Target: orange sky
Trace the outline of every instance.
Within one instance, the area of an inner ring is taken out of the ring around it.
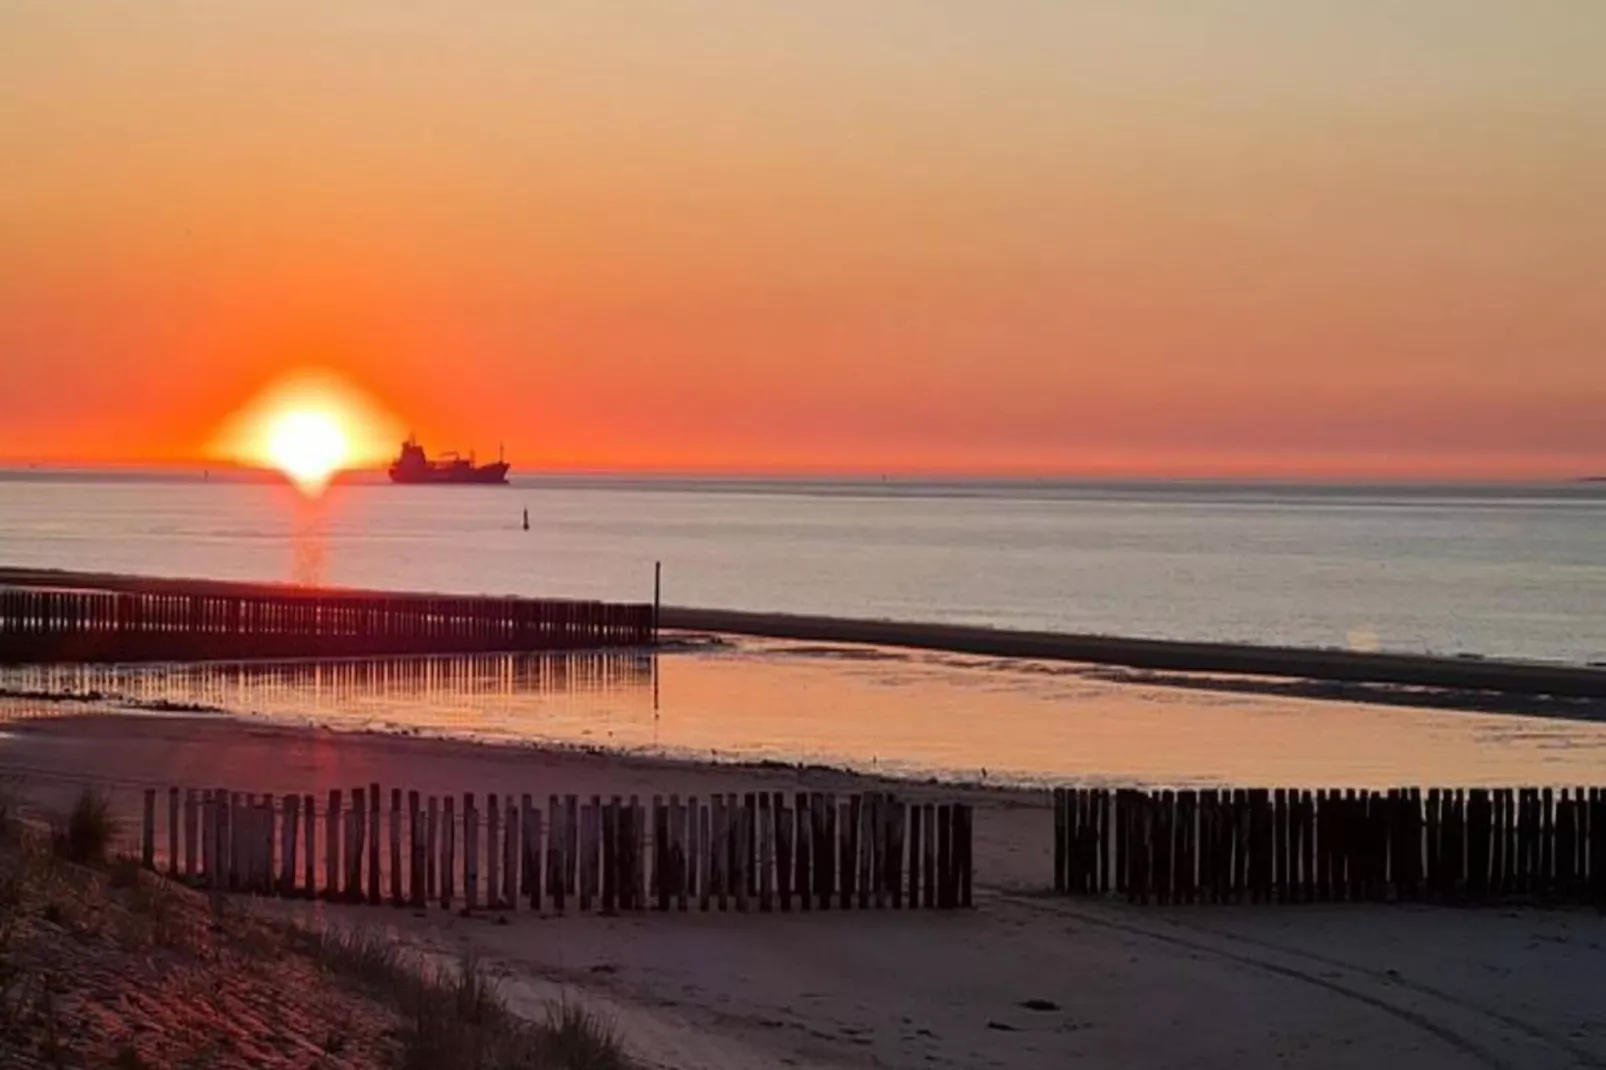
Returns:
[[[628,4],[104,3],[23,0],[0,7],[0,457],[15,460],[175,460],[204,456],[228,415],[282,374],[310,364],[337,370],[437,448],[507,449],[520,468],[1198,474],[1569,475],[1606,467],[1606,5],[1550,0],[1415,0],[1411,4],[1113,4],[1083,0]]]

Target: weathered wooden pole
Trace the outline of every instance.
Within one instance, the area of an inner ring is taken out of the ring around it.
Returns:
[[[193,881],[197,873],[197,793],[195,788],[186,788],[184,799],[184,875],[187,880]]]
[[[325,876],[324,893],[325,897],[332,900],[338,898],[340,867],[342,793],[340,789],[331,789],[328,794],[328,804],[326,813],[325,848]]]
[[[180,872],[179,824],[180,820],[180,793],[178,787],[169,787],[168,792],[168,810],[167,833],[168,849],[167,870],[169,877],[176,878]]]
[[[316,822],[315,797],[309,792],[302,796],[304,831],[304,881],[303,898],[313,899],[316,895]]]
[[[282,824],[281,874],[278,884],[278,893],[282,896],[289,897],[294,895],[297,870],[296,862],[298,841],[301,831],[299,819],[300,796],[292,793],[285,796],[283,801],[284,809]]]
[[[391,788],[390,807],[388,826],[389,846],[389,898],[392,906],[397,907],[404,905],[402,863],[402,827],[401,790],[397,788]]]
[[[144,790],[144,797],[141,848],[141,863],[145,869],[155,869],[155,803],[156,793],[154,788]]]
[[[373,781],[368,788],[368,876],[368,900],[371,905],[379,905],[382,901],[381,893],[380,834],[380,785]]]

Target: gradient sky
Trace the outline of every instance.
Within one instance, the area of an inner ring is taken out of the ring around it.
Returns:
[[[0,459],[180,459],[201,456],[228,414],[281,374],[310,363],[338,370],[438,448],[507,447],[521,467],[1524,476],[1606,470],[1606,5],[1596,0],[1312,0],[1302,3],[888,0],[477,3],[0,1]]]

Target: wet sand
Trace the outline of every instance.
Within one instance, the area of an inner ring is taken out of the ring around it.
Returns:
[[[1035,1068],[1067,1065],[1243,1067],[1278,1063],[1322,1067],[1549,1067],[1606,1065],[1606,1015],[1595,984],[1606,961],[1606,919],[1595,911],[1473,910],[1362,906],[1140,909],[1048,897],[1050,813],[1043,793],[901,784],[905,796],[962,793],[976,804],[978,910],[961,914],[839,912],[780,915],[697,914],[627,918],[460,918],[437,911],[274,905],[347,922],[391,926],[399,937],[444,954],[471,947],[487,957],[516,1004],[561,993],[613,1013],[648,1066],[715,1069],[764,1067]],[[252,724],[228,719],[86,714],[42,717],[0,725],[0,777],[15,778],[36,804],[60,808],[86,780],[110,786],[123,812],[133,812],[142,786],[222,784],[241,791],[320,791],[370,782],[434,792],[682,793],[863,787],[868,779],[825,770],[728,766]]]

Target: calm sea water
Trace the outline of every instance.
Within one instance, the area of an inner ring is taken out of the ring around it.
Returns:
[[[285,580],[428,590],[635,599],[650,598],[653,561],[665,563],[665,601],[678,604],[981,624],[1126,635],[1523,657],[1577,662],[1606,661],[1606,484],[1498,487],[1349,487],[1285,485],[903,483],[577,479],[520,482],[503,488],[423,488],[359,482],[340,486],[311,501],[285,485],[129,473],[0,472],[0,563],[224,578]]]
[[[556,744],[699,759],[819,763],[887,774],[1029,785],[1070,779],[1111,784],[1329,786],[1596,784],[1606,777],[1606,721],[1587,711],[1558,717],[1448,709],[1319,700],[1293,694],[1215,689],[1209,680],[1162,684],[1120,670],[923,652],[744,639],[732,643],[671,646],[658,654],[634,652],[351,660],[345,662],[178,666],[59,666],[0,668],[0,766],[28,773],[14,733],[33,720],[95,711],[130,717],[165,717],[190,711],[281,724],[515,744]]]

